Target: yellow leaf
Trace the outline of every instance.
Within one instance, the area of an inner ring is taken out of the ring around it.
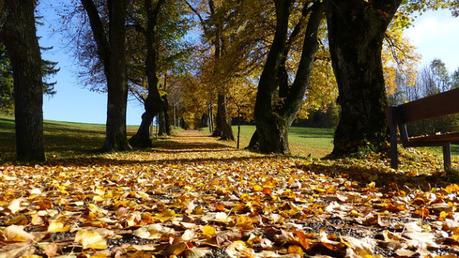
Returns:
[[[253,223],[250,217],[249,216],[241,215],[237,217],[237,226],[244,229],[251,229],[253,227]]]
[[[445,211],[441,211],[438,217],[439,222],[440,221],[444,221],[445,219],[449,214],[449,213]]]
[[[51,220],[49,224],[48,229],[47,231],[51,233],[58,233],[67,232],[70,230],[70,226],[68,225],[66,225],[62,222],[58,220]]]
[[[376,185],[376,183],[374,182],[372,182],[367,185],[368,189],[375,189]]]
[[[454,228],[450,231],[452,231],[451,238],[455,240],[455,241],[459,241],[459,226],[458,228]]]
[[[176,216],[176,212],[170,209],[167,209],[165,210],[159,214],[158,214],[154,217],[159,220],[159,221],[163,223],[170,220]]]
[[[297,254],[301,256],[301,258],[304,254],[304,253],[302,249],[302,248],[296,245],[293,245],[288,247],[288,253],[291,254]]]
[[[253,188],[255,192],[259,192],[263,190],[263,187],[259,185],[255,185]]]
[[[8,208],[11,212],[12,213],[14,214],[20,210],[21,210],[21,203],[23,199],[24,198],[19,198],[12,200],[8,206]]]
[[[31,217],[31,224],[34,225],[40,225],[44,224],[44,222],[42,218],[37,214],[33,214]]]
[[[6,240],[6,241],[17,242],[23,242],[30,241],[34,239],[33,235],[25,231],[24,230],[24,226],[10,225],[3,230],[3,234]]]
[[[97,195],[93,197],[93,201],[96,202],[100,202],[104,201],[104,198],[98,195]]]
[[[451,184],[446,187],[445,188],[445,192],[450,193],[459,192],[459,185],[455,184]]]
[[[83,247],[83,249],[105,249],[107,248],[107,244],[106,240],[100,233],[95,230],[91,229],[80,229],[77,233],[75,237],[75,242],[80,243]]]
[[[201,228],[201,230],[203,235],[208,238],[211,238],[216,235],[216,231],[215,227],[208,225],[206,225]]]

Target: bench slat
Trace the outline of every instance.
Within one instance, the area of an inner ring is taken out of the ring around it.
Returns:
[[[399,121],[404,123],[411,122],[424,119],[432,118],[450,114],[459,113],[459,88],[417,100],[397,106],[397,111],[400,115]]]
[[[445,133],[437,135],[431,135],[423,136],[411,137],[406,145],[407,146],[415,147],[416,146],[441,146],[445,144],[446,143],[452,143],[459,142],[459,132],[453,132],[449,133]]]

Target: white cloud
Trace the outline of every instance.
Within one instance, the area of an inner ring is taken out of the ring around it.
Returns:
[[[453,17],[448,10],[443,10],[439,11],[429,11],[422,15],[415,21],[414,26],[405,31],[405,34],[410,41],[416,46],[417,50],[422,56],[421,66],[428,64],[433,58],[440,58],[446,65],[449,70],[453,71],[459,68],[459,18]]]

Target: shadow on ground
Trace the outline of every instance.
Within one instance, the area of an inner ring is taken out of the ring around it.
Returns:
[[[219,143],[211,142],[208,141],[209,137],[191,136],[185,138],[193,138],[199,140],[199,138],[202,138],[203,142],[191,142],[176,140],[162,140],[153,142],[153,148],[155,148],[155,151],[161,152],[163,150],[198,150],[196,151],[203,150],[221,150],[221,151],[230,149],[227,145]],[[180,136],[175,136],[178,138],[184,138],[186,137]]]
[[[50,161],[43,164],[47,165],[82,166],[94,165],[101,166],[112,165],[116,166],[131,165],[159,164],[160,165],[187,164],[203,163],[210,162],[227,163],[252,160],[257,160],[266,159],[266,156],[251,156],[249,157],[231,157],[225,158],[217,157],[195,158],[197,157],[184,158],[172,159],[150,160],[145,160],[137,159],[131,160],[123,159],[97,158],[88,158],[70,159]]]
[[[405,173],[388,173],[386,169],[366,168],[358,165],[352,166],[337,163],[331,164],[324,164],[315,163],[307,165],[299,165],[294,167],[311,173],[322,174],[331,177],[343,177],[357,182],[362,186],[375,182],[378,187],[382,187],[382,190],[387,192],[395,190],[403,189],[406,187],[423,189],[424,191],[432,189],[432,187],[443,187],[451,183],[450,180],[456,180],[448,176],[443,172],[430,175],[419,175],[415,176]]]

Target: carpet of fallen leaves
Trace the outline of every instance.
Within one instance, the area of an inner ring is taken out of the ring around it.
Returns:
[[[391,171],[383,161],[375,165],[370,160],[353,163],[349,161],[321,161],[274,156],[265,156],[234,149],[196,132],[185,132],[178,136],[159,142],[157,147],[149,151],[101,155],[71,160],[56,161],[34,166],[24,166],[9,164],[0,165],[0,257],[301,257],[306,256],[329,257],[457,257],[459,253],[459,185],[443,182],[441,177]],[[388,171],[379,171],[383,166]]]

